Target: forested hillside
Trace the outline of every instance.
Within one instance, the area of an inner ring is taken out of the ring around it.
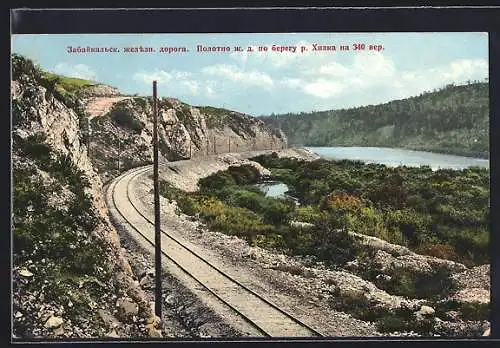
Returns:
[[[299,144],[313,146],[373,146],[396,147],[486,158],[489,158],[489,96],[488,83],[476,82],[458,86],[452,84],[432,92],[425,92],[418,96],[377,105],[373,105],[347,109],[313,112],[296,114],[292,113],[259,117],[266,122],[282,129],[289,139],[289,144]]]

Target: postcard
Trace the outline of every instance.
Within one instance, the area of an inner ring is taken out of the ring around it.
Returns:
[[[415,337],[470,338],[483,336],[489,328],[490,283],[489,132],[489,53],[487,32],[297,32],[293,33],[13,34],[11,62],[13,209],[12,250],[12,334],[15,339],[212,339],[222,338]]]

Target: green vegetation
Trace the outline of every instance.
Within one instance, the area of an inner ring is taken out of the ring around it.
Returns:
[[[460,319],[466,321],[481,321],[488,320],[489,314],[489,308],[488,304],[473,303],[460,303],[455,301],[449,300],[431,303],[427,303],[427,305],[432,305],[436,311],[434,315],[426,318],[417,318],[418,307],[404,306],[390,309],[381,306],[372,300],[367,299],[363,294],[342,294],[337,290],[329,300],[329,305],[333,309],[351,314],[354,317],[366,321],[374,322],[379,332],[387,333],[394,332],[408,332],[412,331],[424,336],[431,336],[435,334],[446,336],[450,336],[454,333],[447,332],[443,332],[435,326],[435,317],[444,321],[450,319],[449,311],[456,311]],[[460,335],[471,336],[481,335],[482,331],[470,327],[471,332],[461,332]]]
[[[208,106],[198,106],[200,112],[206,115],[206,119],[207,127],[212,128],[222,128],[226,119],[231,112],[230,110]]]
[[[450,271],[444,268],[439,268],[428,271],[420,272],[404,268],[400,268],[389,271],[390,277],[379,277],[381,273],[380,269],[374,266],[372,262],[375,256],[375,251],[369,250],[362,257],[358,259],[359,263],[358,271],[356,273],[364,279],[369,280],[379,288],[391,294],[402,296],[409,298],[421,299],[423,298],[434,301],[439,301],[447,296],[451,293],[456,290],[456,283],[452,280]]]
[[[25,256],[36,262],[43,258],[48,258],[58,262],[62,271],[78,275],[91,274],[100,266],[105,258],[105,247],[100,240],[95,240],[91,233],[100,222],[93,210],[91,197],[84,191],[89,184],[84,175],[74,164],[70,158],[53,152],[42,135],[35,135],[24,139],[17,139],[14,146],[19,149],[19,153],[34,162],[39,169],[49,174],[52,179],[52,184],[43,184],[41,177],[36,175],[36,169],[31,166],[14,166],[14,202],[13,206],[14,226],[14,252],[18,262],[23,262]],[[66,202],[67,206],[49,205],[50,197],[56,197],[62,194],[69,189],[71,199]],[[68,247],[73,250],[68,253]]]
[[[76,93],[84,89],[82,88],[89,87],[96,84],[88,80],[77,78],[63,76],[48,72],[43,72],[42,77],[47,83],[53,83],[56,87],[57,90],[61,91],[61,93]]]
[[[448,85],[442,89],[423,93],[418,96],[373,106],[373,105],[347,109],[323,111],[296,114],[292,113],[259,117],[265,122],[277,128],[281,128],[287,136],[290,144],[301,144],[311,146],[373,146],[396,147],[477,157],[489,158],[489,90],[488,83],[475,82],[460,86]]]
[[[419,168],[405,167],[390,168],[383,165],[367,164],[357,161],[329,161],[321,159],[311,162],[303,162],[293,159],[280,159],[276,156],[260,156],[254,159],[265,167],[272,169],[273,178],[288,184],[290,194],[298,198],[303,205],[301,213],[302,220],[306,209],[313,215],[308,219],[307,215],[303,221],[314,221],[319,211],[331,216],[343,216],[348,229],[357,232],[378,237],[393,243],[405,245],[416,251],[434,256],[449,258],[470,265],[489,263],[489,171],[484,168],[473,167],[459,171],[443,169],[434,171],[424,166]]]
[[[438,302],[434,304],[434,308],[436,311],[436,316],[437,316],[445,320],[451,310],[458,313],[461,320],[468,321],[477,321],[488,320],[489,316],[489,303],[468,303],[460,302],[452,300],[444,300]]]
[[[28,338],[47,334],[42,315],[50,308],[57,308],[65,322],[87,330],[89,323],[102,321],[92,304],[102,308],[108,307],[109,297],[123,291],[123,286],[111,274],[117,265],[111,254],[113,247],[105,238],[104,232],[107,227],[94,206],[93,198],[89,192],[90,184],[84,171],[80,170],[71,157],[53,149],[47,140],[45,133],[31,134],[33,122],[39,123],[39,106],[46,102],[62,112],[66,110],[53,103],[55,98],[80,115],[80,124],[84,116],[78,95],[90,82],[68,78],[44,72],[31,61],[20,56],[12,55],[13,79],[21,86],[22,94],[13,101],[13,128],[26,132],[12,132],[13,171],[12,175],[13,183],[12,231],[13,243],[13,311],[23,315],[12,322],[15,336]],[[33,274],[28,277],[21,274],[20,270],[28,271]],[[45,86],[47,91],[40,89],[40,85]]]
[[[22,75],[31,76],[37,79],[41,77],[41,69],[35,65],[32,61],[20,55],[16,54],[11,54],[12,80],[18,80],[24,76]]]
[[[64,316],[77,325],[85,323],[90,319],[99,320],[89,303],[117,291],[114,281],[109,281],[107,253],[110,247],[97,231],[101,222],[93,206],[91,196],[84,191],[90,186],[82,171],[75,166],[71,159],[56,152],[46,143],[44,134],[36,134],[23,139],[17,137],[13,138],[15,154],[24,161],[14,160],[13,167],[13,264],[20,268],[27,268],[35,274],[29,282],[15,281],[13,285],[14,294],[37,293],[44,296],[42,301],[64,308]],[[16,334],[23,336],[30,333],[33,329],[27,321],[15,321],[14,328]],[[34,320],[37,313],[26,313],[22,307],[14,309],[24,312],[25,316],[32,316]],[[83,288],[81,282],[88,282]]]
[[[180,211],[204,221],[209,228],[244,238],[249,244],[278,250],[293,255],[307,255],[330,266],[341,266],[356,258],[358,262],[358,275],[391,294],[411,298],[426,299],[426,304],[436,309],[435,316],[417,319],[417,308],[387,308],[359,293],[343,293],[337,288],[328,299],[331,308],[348,313],[362,320],[374,322],[380,332],[415,332],[421,335],[454,335],[454,332],[441,332],[434,317],[450,321],[450,311],[456,311],[461,319],[480,322],[488,318],[488,305],[458,303],[445,299],[457,288],[448,269],[437,267],[423,272],[402,268],[391,270],[389,276],[381,276],[381,271],[373,262],[375,251],[362,248],[357,238],[347,232],[353,231],[376,236],[430,255],[457,260],[472,265],[489,261],[488,243],[488,171],[480,168],[471,168],[460,171],[443,170],[433,171],[429,167],[413,168],[389,168],[382,165],[366,164],[355,161],[332,161],[320,160],[306,162],[290,158],[280,158],[275,154],[253,158],[272,171],[272,178],[286,183],[290,189],[288,193],[298,198],[301,204],[297,207],[293,200],[269,198],[254,186],[260,179],[257,170],[251,166],[231,167],[199,181],[200,191],[193,193],[185,193],[163,182],[161,194],[176,201]],[[308,276],[303,270],[283,265],[278,269],[294,274]],[[477,335],[477,328],[471,326],[469,335]]]
[[[290,195],[299,199],[301,206],[297,207],[293,200],[267,197],[252,185],[259,181],[258,171],[251,166],[231,167],[228,171],[220,172],[199,181],[200,192],[187,194],[164,185],[164,195],[178,202],[180,210],[189,215],[197,215],[211,227],[226,233],[244,236],[250,243],[279,248],[291,254],[312,255],[330,264],[342,264],[357,257],[368,259],[374,256],[361,251],[357,240],[346,232],[351,231],[378,237],[390,242],[407,246],[417,252],[474,265],[489,262],[489,215],[488,170],[480,168],[471,168],[460,171],[446,170],[433,171],[427,167],[415,168],[403,167],[395,168],[353,161],[333,161],[319,160],[307,162],[272,155],[253,158],[273,172],[273,178],[288,184]],[[377,271],[366,266],[362,275],[390,293],[416,298],[439,298],[454,287],[446,270],[436,270],[431,274],[416,274],[402,270],[388,281],[376,280]],[[292,221],[305,222],[313,225],[290,224]]]
[[[179,120],[184,124],[189,124],[193,123],[194,120],[192,115],[191,113],[190,106],[186,104],[182,104],[179,110],[176,110],[176,115]]]
[[[176,201],[180,210],[186,214],[199,217],[203,221],[212,229],[244,238],[252,245],[257,245],[270,248],[277,248],[292,254],[312,255],[331,264],[342,264],[353,259],[362,252],[356,240],[345,231],[340,229],[344,224],[343,219],[333,216],[329,216],[321,211],[316,212],[312,227],[306,229],[299,226],[290,226],[289,222],[298,214],[308,213],[308,210],[300,209],[296,214],[296,203],[291,199],[271,198],[252,185],[260,181],[260,175],[257,169],[249,164],[242,166],[232,166],[226,171],[219,172],[199,181],[200,192],[192,193],[184,193],[163,182],[161,192],[163,196]]]

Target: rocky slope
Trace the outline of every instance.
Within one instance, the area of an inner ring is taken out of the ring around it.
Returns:
[[[14,55],[11,88],[13,116],[13,146],[14,226],[13,305],[13,335],[19,338],[42,337],[70,337],[74,338],[131,336],[144,337],[155,333],[150,304],[133,278],[132,270],[121,249],[118,236],[108,218],[106,206],[102,196],[102,182],[94,170],[82,140],[80,125],[81,116],[76,106],[68,107],[67,100],[48,86],[43,86],[42,72],[28,60]]]
[[[158,101],[159,149],[162,161],[172,161],[191,158],[198,158],[222,153],[254,150],[281,149],[286,147],[286,138],[281,132],[266,126],[263,122],[250,116],[229,110],[206,107],[194,107],[172,98],[163,98]],[[91,130],[90,139],[91,157],[103,180],[107,181],[121,171],[140,165],[152,163],[152,98],[136,97],[123,99],[116,102],[119,97],[110,97],[107,99],[109,112],[103,116],[93,118],[90,124]],[[86,109],[89,113],[95,105],[91,102],[86,104]],[[101,104],[106,102],[101,98]]]

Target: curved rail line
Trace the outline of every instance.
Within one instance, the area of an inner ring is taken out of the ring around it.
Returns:
[[[178,239],[161,229],[162,234],[181,248],[189,253],[208,266],[214,271],[221,275],[232,283],[237,285],[241,289],[255,298],[264,303],[272,309],[295,323],[310,332],[310,336],[318,336],[323,337],[324,335],[312,328],[265,298],[218,268],[194,251],[180,242]],[[115,192],[117,184],[126,177],[130,175],[126,188],[126,197],[128,202],[141,217],[150,224],[154,226],[153,222],[139,210],[130,197],[130,183],[138,176],[151,169],[150,167],[136,169],[123,174],[114,181],[110,187],[113,205],[116,210],[128,224],[150,244],[154,247],[154,242],[150,241],[125,215],[118,207],[115,198]],[[230,308],[252,326],[265,336],[273,336],[264,328],[255,322],[240,310],[223,298],[217,292],[206,285],[199,279],[171,257],[166,252],[162,250],[162,254],[209,292],[213,295],[220,301]]]

